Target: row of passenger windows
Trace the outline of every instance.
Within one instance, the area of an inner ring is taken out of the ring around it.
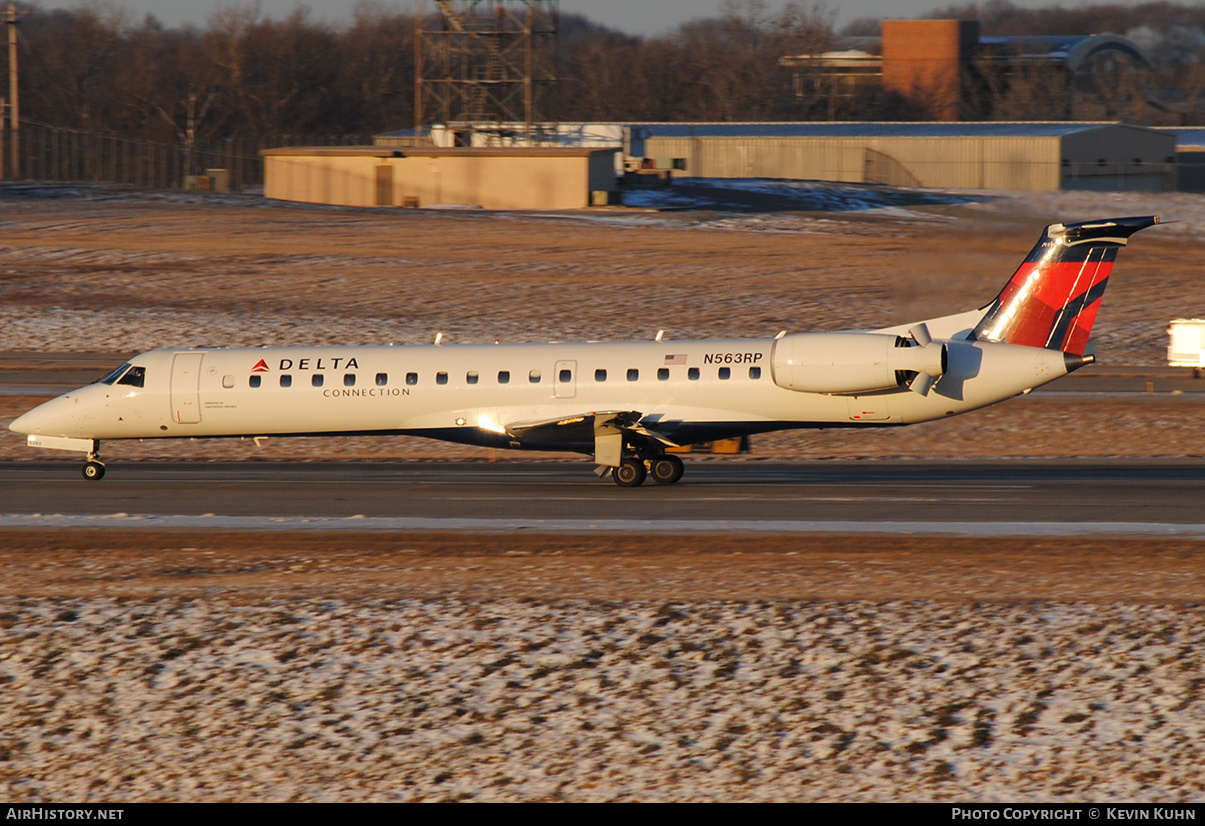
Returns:
[[[626,381],[635,382],[640,379],[639,369],[631,368],[626,371]],[[604,369],[595,369],[594,378],[596,382],[605,382],[608,378],[608,371]],[[665,367],[657,369],[657,380],[666,382],[670,377],[670,369]],[[727,367],[718,368],[717,377],[721,380],[729,380],[731,376],[731,368]],[[693,367],[688,369],[687,374],[688,379],[693,381],[701,378],[700,368]],[[761,379],[761,367],[750,367],[747,373],[750,379]],[[561,381],[566,382],[571,379],[562,376]]]
[[[355,387],[358,375],[347,372],[342,378],[343,387]],[[568,383],[574,380],[570,369],[561,369],[558,374],[557,382]],[[504,385],[511,382],[511,371],[498,371],[496,383]],[[407,372],[404,381],[408,387],[419,384],[419,373]],[[528,376],[529,384],[539,384],[542,380],[541,370],[530,370]],[[323,387],[325,382],[324,374],[311,374],[310,382],[313,387]],[[292,387],[294,377],[290,374],[280,374],[279,381],[280,387]],[[719,367],[717,373],[718,380],[729,380],[732,376],[730,367]],[[388,373],[376,373],[375,386],[389,386]],[[687,379],[694,381],[701,379],[700,367],[692,367],[687,370]],[[633,383],[640,379],[639,369],[631,368],[626,371],[626,380]],[[594,380],[599,383],[608,381],[607,369],[595,369]],[[466,384],[473,385],[479,383],[479,372],[468,371],[465,378]],[[662,382],[670,379],[670,369],[665,367],[657,369],[657,379]],[[449,376],[447,372],[437,372],[435,378],[436,385],[447,385]],[[263,375],[252,375],[249,379],[249,387],[261,388]],[[761,379],[761,367],[748,367],[748,377],[754,380]],[[229,388],[234,386],[233,376],[224,376],[223,386]]]

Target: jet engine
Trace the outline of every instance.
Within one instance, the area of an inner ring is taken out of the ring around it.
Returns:
[[[823,333],[787,335],[776,340],[771,355],[773,381],[780,387],[803,392],[827,394],[856,394],[907,387],[925,397],[947,368],[948,360],[946,345],[933,342],[926,325],[920,324],[909,330],[910,337],[875,333]]]

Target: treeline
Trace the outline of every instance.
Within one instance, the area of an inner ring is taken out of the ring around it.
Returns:
[[[300,10],[284,20],[265,19],[249,8],[226,8],[213,15],[207,28],[166,28],[151,16],[134,25],[119,13],[94,9],[40,11],[35,5],[20,23],[21,118],[66,128],[113,133],[155,141],[182,143],[261,134],[334,134],[383,130],[412,125],[414,88],[414,16],[363,9],[349,25],[336,29],[312,21]]]
[[[206,27],[167,28],[150,16],[137,23],[110,9],[45,10],[28,3],[20,25],[21,111],[23,119],[55,126],[184,144],[251,135],[372,133],[414,126],[415,17],[370,5],[359,5],[350,22],[335,26],[311,20],[302,9],[282,20],[265,19],[251,7],[228,7],[211,17]],[[575,15],[561,15],[558,84],[550,115],[561,121],[684,120],[716,121],[926,118],[923,106],[891,98],[874,89],[842,94],[799,93],[826,87],[800,80],[809,70],[779,64],[784,55],[814,55],[835,47],[841,35],[878,34],[878,21],[858,21],[835,33],[833,12],[824,4],[795,2],[772,12],[761,0],[732,0],[718,18],[689,22],[664,36],[644,37],[617,32]],[[1205,7],[1164,2],[1023,10],[1004,0],[950,7],[925,16],[979,19],[985,35],[1118,33],[1134,38],[1159,61],[1160,83],[1195,88],[1205,41]]]

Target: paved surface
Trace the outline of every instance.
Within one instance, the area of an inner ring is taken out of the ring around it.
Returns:
[[[74,462],[0,463],[0,507],[5,517],[34,514],[90,515],[209,515],[213,517],[278,517],[300,519],[347,517],[462,521],[465,528],[515,529],[516,521],[569,520],[582,524],[600,520],[625,521],[624,530],[640,523],[714,523],[778,523],[833,522],[837,531],[875,522],[890,530],[946,523],[1094,525],[1098,523],[1201,526],[1201,498],[1205,488],[1205,464],[1198,462],[1087,461],[783,463],[714,460],[689,462],[687,476],[677,486],[624,489],[593,477],[587,463],[344,463],[113,463],[103,482],[85,481]]]

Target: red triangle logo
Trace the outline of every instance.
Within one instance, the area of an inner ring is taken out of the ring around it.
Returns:
[[[257,363],[251,370],[252,373],[257,373],[268,372],[270,369],[264,360],[260,359]]]

